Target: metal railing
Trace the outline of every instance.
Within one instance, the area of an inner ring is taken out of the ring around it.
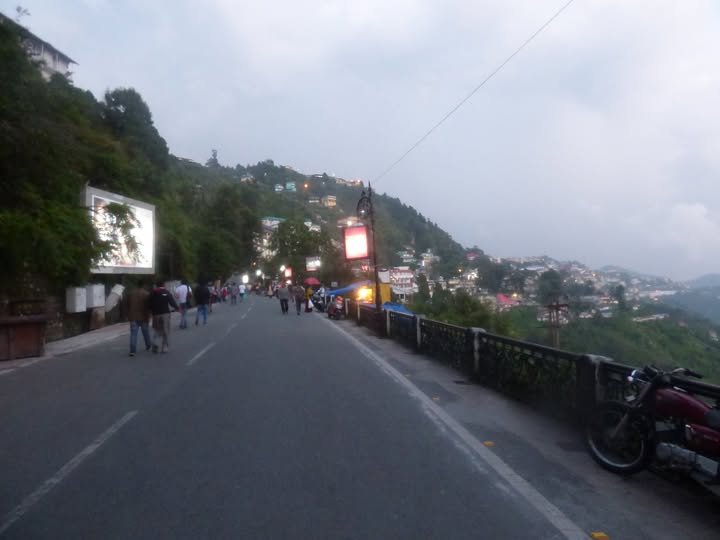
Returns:
[[[488,333],[481,329],[461,327],[427,319],[420,315],[415,316],[392,311],[384,311],[381,318],[375,314],[374,307],[347,301],[347,316],[377,335],[397,340],[421,353],[454,367],[480,383],[522,400],[574,419],[581,421],[599,400],[622,400],[625,392],[625,382],[633,367],[614,362],[609,358],[566,351]],[[720,386],[677,378],[673,382],[678,386],[709,401],[720,401]]]

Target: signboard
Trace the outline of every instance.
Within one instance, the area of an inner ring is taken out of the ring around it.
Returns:
[[[287,191],[296,192],[296,186],[295,182],[286,182],[285,186],[285,190]]]
[[[368,238],[368,233],[367,226],[362,226],[350,227],[343,229],[344,236],[345,256],[346,260],[351,260],[366,259],[369,257]]]
[[[292,278],[292,269],[290,268],[286,268],[284,271],[284,277],[287,278]]]
[[[321,265],[321,261],[319,256],[315,256],[311,257],[306,257],[306,271],[311,272],[319,270]]]
[[[91,273],[104,274],[155,274],[155,206],[147,203],[95,188],[87,187],[83,193],[84,204],[89,209],[92,221],[101,239],[110,240],[112,225],[109,214],[103,210],[107,205],[113,203],[125,205],[129,207],[136,221],[130,233],[137,245],[137,250],[133,253],[124,242],[115,250],[107,255],[105,260],[101,261],[97,268],[91,269]]]

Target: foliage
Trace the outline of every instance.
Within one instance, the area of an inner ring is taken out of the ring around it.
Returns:
[[[653,364],[666,368],[685,366],[703,373],[709,382],[720,383],[720,344],[712,340],[708,331],[714,329],[708,321],[690,318],[687,314],[679,310],[671,311],[668,319],[644,322],[633,321],[630,315],[620,312],[610,318],[574,319],[560,328],[560,347],[565,350],[607,356],[618,362],[634,366]],[[549,344],[546,326],[536,320],[536,309],[512,309],[508,315],[517,338],[545,345]],[[657,306],[647,306],[647,313],[657,312]]]
[[[550,269],[540,275],[538,282],[538,299],[543,304],[548,304],[558,302],[563,294],[563,280],[561,275],[556,270]]]
[[[454,294],[436,283],[433,289],[432,299],[426,300],[423,294],[416,294],[410,307],[411,311],[422,314],[434,320],[465,327],[477,327],[493,332],[507,335],[510,331],[509,320],[502,316],[493,313],[493,307],[472,296],[463,289],[456,290]]]

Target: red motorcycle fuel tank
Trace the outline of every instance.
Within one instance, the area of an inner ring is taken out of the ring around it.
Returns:
[[[683,391],[672,388],[661,388],[656,390],[655,395],[655,411],[658,416],[667,417],[683,418],[688,423],[699,424],[703,425],[705,416],[711,407],[697,398]]]

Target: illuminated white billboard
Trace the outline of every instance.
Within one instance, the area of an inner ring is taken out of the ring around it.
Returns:
[[[127,205],[135,218],[135,224],[129,233],[137,245],[135,252],[121,239],[119,248],[107,254],[106,258],[98,264],[97,268],[91,269],[92,273],[109,274],[154,274],[155,268],[155,206],[147,203],[95,188],[87,187],[83,193],[83,202],[90,212],[92,221],[101,239],[106,241],[112,239],[111,231],[112,227],[110,216],[103,210],[110,203]]]

